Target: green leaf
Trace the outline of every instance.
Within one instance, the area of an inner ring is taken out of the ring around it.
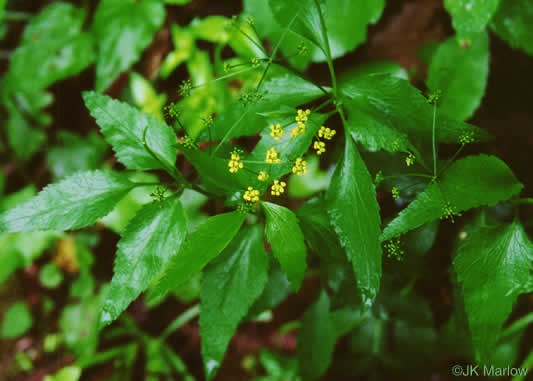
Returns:
[[[56,372],[53,376],[49,375],[45,376],[43,381],[77,381],[81,378],[82,370],[79,366],[68,366],[63,368]]]
[[[46,140],[46,134],[41,129],[34,127],[16,108],[10,108],[9,118],[6,124],[7,135],[9,144],[17,157],[23,160],[27,160],[35,153],[39,150]]]
[[[167,94],[158,94],[151,82],[146,79],[138,73],[132,72],[130,75],[129,92],[131,96],[133,103],[146,113],[157,117],[159,120],[164,121],[163,107],[167,101]]]
[[[57,2],[45,8],[29,22],[25,29],[20,43],[18,47],[10,58],[9,70],[6,76],[5,91],[10,92],[25,92],[34,93],[36,89],[43,89],[55,82],[77,74],[90,65],[94,59],[93,44],[92,36],[82,30],[86,17],[85,11],[65,2]],[[33,66],[30,62],[39,63]]]
[[[154,286],[149,299],[153,299],[164,295],[178,286],[187,280],[194,274],[200,271],[226,247],[237,233],[244,221],[246,215],[238,211],[221,214],[209,218],[192,233],[187,238],[177,255],[172,257],[170,261],[159,277],[153,282]]]
[[[152,41],[154,35],[161,27],[165,18],[165,10],[163,2],[159,0],[102,0],[95,13],[92,28],[98,48],[98,59],[96,65],[96,90],[100,92],[105,91],[122,72],[130,68],[140,57],[142,53]]]
[[[348,122],[347,127],[354,140],[363,144],[370,150],[374,151],[382,149],[393,152],[407,150],[411,143],[427,143],[432,141],[433,108],[419,90],[411,86],[408,81],[386,74],[375,74],[366,76],[353,78],[341,84],[342,91],[348,115]],[[476,141],[485,140],[489,137],[485,131],[463,122],[452,119],[444,113],[437,112],[436,123],[437,140],[442,143],[458,143],[461,136],[465,134],[471,134]]]
[[[487,33],[480,33],[471,43],[468,47],[462,47],[457,38],[453,37],[441,44],[433,55],[429,66],[427,82],[428,88],[434,91],[441,90],[442,94],[438,102],[439,109],[460,120],[467,120],[479,106],[486,89],[489,66],[489,42]]]
[[[61,271],[58,266],[53,263],[47,263],[40,271],[39,276],[39,280],[42,285],[47,288],[52,289],[57,288],[61,283],[63,279],[63,275]]]
[[[325,19],[327,12],[326,0],[268,0],[272,12],[280,25],[291,28],[290,30],[302,36],[317,45],[320,49],[325,50],[326,45],[321,32],[320,12]]]
[[[52,173],[56,181],[65,177],[72,175],[77,172],[98,169],[101,165],[104,159],[108,146],[101,136],[93,131],[84,138],[66,131],[59,131],[58,138],[61,142],[63,146],[54,146],[48,149],[46,159],[48,167]]]
[[[30,329],[33,324],[33,319],[30,310],[26,303],[22,302],[15,302],[5,313],[2,324],[1,334],[3,338],[10,339],[18,338],[26,333]]]
[[[321,191],[325,191],[328,187],[330,178],[330,172],[320,170],[320,161],[319,156],[312,155],[307,158],[307,165],[308,173],[304,176],[299,176],[295,174],[291,175],[288,182],[288,196],[296,198],[307,198]]]
[[[533,43],[531,37],[533,30],[533,3],[528,0],[516,0],[512,1],[503,1],[493,18],[491,25],[491,29],[501,38],[507,41],[512,47],[522,49],[530,55],[533,55]]]
[[[484,0],[480,1],[464,0],[444,0],[444,5],[446,9],[452,17],[452,23],[460,40],[468,40],[475,36],[479,33],[483,32],[500,5],[500,0]]]
[[[170,127],[153,116],[144,113],[126,104],[95,92],[84,92],[83,96],[86,106],[96,120],[106,140],[113,148],[119,161],[130,169],[144,170],[155,169],[165,169],[174,168],[176,159],[176,150],[173,146],[176,140],[174,133]],[[146,129],[146,144],[158,158],[154,158],[143,144],[143,137]]]
[[[461,243],[454,261],[454,268],[463,287],[465,306],[471,331],[477,359],[485,363],[489,361],[495,345],[498,341],[502,326],[510,313],[518,295],[524,291],[523,287],[527,282],[533,269],[533,246],[520,223],[516,221],[510,225],[490,226],[482,226],[470,234]]]
[[[268,279],[268,272],[269,260],[263,244],[263,232],[259,225],[246,227],[238,234],[222,253],[205,268],[202,281],[200,312],[200,334],[202,338],[202,353],[204,365],[208,379],[212,379],[220,365],[229,342],[239,323],[262,292]]]
[[[385,6],[385,0],[361,0],[357,1],[349,0],[327,0],[326,23],[331,52],[333,58],[339,57],[348,52],[353,50],[362,43],[366,41],[366,35],[367,25],[376,23],[380,18]],[[315,53],[314,61],[317,58]]]
[[[56,184],[48,185],[36,196],[25,203],[10,210],[0,214],[0,232],[23,232],[39,230],[72,230],[87,226],[109,213],[118,201],[128,193],[135,185],[124,175],[108,171],[92,171],[78,173]]]
[[[344,155],[341,162],[336,167],[326,196],[331,222],[340,239],[341,244],[345,247],[348,258],[352,264],[356,277],[358,287],[361,292],[361,298],[364,306],[368,308],[373,302],[379,289],[381,274],[381,259],[382,253],[379,238],[381,231],[381,223],[376,193],[372,179],[360,155],[354,142],[347,135],[346,139]]]
[[[309,247],[317,254],[324,257],[339,257],[343,255],[343,250],[340,245],[339,240],[331,224],[326,199],[321,195],[304,202],[296,212],[296,214],[300,222],[300,226],[303,232],[306,241]]]
[[[98,334],[98,319],[102,303],[102,295],[96,295],[83,299],[80,303],[66,306],[62,311],[59,321],[59,326],[65,341],[66,347],[71,350],[80,362],[93,356],[98,346],[99,337]]]
[[[292,211],[282,206],[266,202],[261,202],[266,218],[266,225],[265,232],[273,253],[280,263],[283,271],[291,283],[292,290],[298,291],[304,278],[306,267],[306,247],[304,241],[304,237],[299,225],[298,219]]]
[[[255,180],[256,176],[244,170],[240,170],[236,173],[230,173],[228,165],[230,156],[226,159],[215,156],[210,156],[209,153],[198,149],[189,149],[183,146],[179,149],[196,170],[206,184],[228,191],[244,190]]]
[[[126,308],[134,300],[145,290],[152,281],[178,252],[187,232],[187,223],[184,209],[178,198],[171,196],[160,202],[148,204],[141,208],[135,217],[130,221],[119,242],[115,265],[113,278],[103,306],[100,322],[101,326],[109,324],[117,318]]]
[[[523,187],[506,164],[494,156],[481,155],[477,156],[470,156],[456,161],[442,177],[436,182],[432,183],[384,229],[381,240],[385,241],[439,218],[453,218],[453,215],[474,208],[485,205],[491,206],[506,200],[519,193]]]
[[[298,355],[300,367],[304,380],[314,380],[319,378],[326,371],[330,364],[332,359],[337,337],[335,327],[329,311],[330,305],[329,299],[326,292],[322,291],[319,298],[304,314],[298,334]]]
[[[250,309],[246,320],[257,316],[266,311],[274,308],[288,296],[290,292],[290,283],[283,272],[281,270],[279,263],[270,256],[270,268],[268,281],[262,293]]]

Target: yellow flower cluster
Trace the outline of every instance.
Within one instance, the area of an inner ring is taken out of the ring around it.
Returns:
[[[285,133],[280,124],[275,124],[277,125],[271,124],[270,127],[271,132],[270,135],[271,136],[277,141],[281,140],[280,139],[284,134]]]
[[[271,147],[267,152],[265,162],[271,164],[275,163],[276,164],[280,163],[280,159],[276,150],[273,146],[272,148]]]
[[[246,192],[244,193],[243,198],[245,201],[253,203],[259,201],[259,192],[258,190],[254,190],[252,187],[248,187]]]
[[[286,185],[287,185],[285,182],[277,180],[275,180],[273,185],[272,186],[271,190],[271,194],[275,196],[279,196],[283,193],[284,193]]]
[[[324,126],[323,126],[319,129],[318,134],[318,136],[327,140],[331,140],[336,133],[336,130],[328,128],[327,128]]]
[[[229,172],[234,173],[238,172],[238,170],[243,168],[243,163],[242,163],[239,155],[235,153],[232,153],[231,155],[231,159],[228,164],[229,168]]]
[[[297,137],[297,136],[305,134],[306,128],[306,124],[304,123],[308,121],[308,117],[311,113],[311,110],[308,109],[304,111],[302,110],[298,110],[297,117],[296,115],[295,119],[298,125],[292,129],[291,133],[291,137]]]
[[[260,171],[258,175],[258,180],[261,181],[266,181],[268,179],[269,175],[265,172],[264,171]]]
[[[410,154],[406,157],[405,161],[407,166],[410,166],[414,164],[415,162],[415,156],[413,154],[409,153]]]
[[[303,174],[307,174],[307,162],[305,161],[301,158],[297,158],[293,167],[292,168],[292,172],[297,174],[298,176],[302,176]]]
[[[321,141],[315,141],[313,147],[316,151],[317,155],[320,155],[326,151],[325,147],[325,143]]]

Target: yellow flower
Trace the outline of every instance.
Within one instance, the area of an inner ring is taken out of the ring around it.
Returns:
[[[275,124],[277,125],[271,124],[270,127],[271,132],[270,135],[271,136],[277,141],[281,140],[280,139],[284,134],[285,133],[280,124]]]
[[[275,196],[279,196],[283,193],[284,193],[286,185],[287,185],[284,181],[280,182],[279,180],[275,180],[273,185],[272,186],[271,190],[271,194]]]
[[[229,170],[231,173],[235,173],[239,171],[238,170],[243,168],[243,163],[239,160],[241,160],[239,155],[235,153],[232,153],[231,155],[231,159],[228,164]]]
[[[273,146],[272,149],[271,147],[267,152],[265,161],[270,164],[277,163],[275,164],[280,163],[280,159],[276,150]]]
[[[252,187],[248,187],[246,192],[244,193],[243,198],[246,201],[251,203],[259,201],[259,192],[258,190],[254,190]]]
[[[306,129],[306,125],[302,123],[292,129],[291,133],[291,137],[297,137],[297,136],[305,134]]]
[[[294,165],[291,171],[299,176],[302,176],[303,174],[307,174],[307,162],[305,161],[301,158],[297,158]]]
[[[308,110],[299,110],[297,111],[297,115],[295,119],[298,123],[299,124],[307,121],[308,120],[308,116],[311,114],[311,110],[307,109]]]
[[[413,154],[409,153],[409,154],[405,159],[406,165],[409,166],[413,165],[415,162],[415,156]]]
[[[269,176],[266,172],[262,171],[260,171],[258,176],[258,180],[262,181],[266,181],[267,180]]]
[[[305,122],[308,121],[308,117],[311,113],[312,112],[308,109],[306,110],[298,110],[297,115],[295,119],[298,125],[291,130],[291,137],[297,137],[297,136],[305,134],[306,129],[306,125]]]
[[[392,190],[392,196],[394,200],[398,200],[400,198],[400,194],[398,189],[397,187],[393,187]]]
[[[315,141],[313,147],[316,151],[317,155],[320,155],[326,151],[325,147],[325,143],[321,141]]]
[[[336,130],[328,128],[327,128],[324,126],[323,126],[319,129],[318,134],[320,138],[324,138],[328,140],[331,140],[336,133]]]

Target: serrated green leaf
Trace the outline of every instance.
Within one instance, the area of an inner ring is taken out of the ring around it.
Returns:
[[[261,91],[264,93],[264,98],[257,103],[248,105],[245,107],[239,102],[235,102],[227,107],[227,109],[215,118],[212,130],[212,139],[226,141],[233,138],[254,134],[266,127],[266,120],[262,113],[280,110],[282,106],[296,107],[319,98],[324,95],[323,91],[312,83],[305,80],[293,74],[283,71],[283,74],[272,78],[265,83]],[[204,141],[208,138],[207,132],[204,132],[200,139]],[[279,69],[277,66],[273,69]]]
[[[353,266],[363,305],[367,308],[372,304],[379,290],[381,274],[381,259],[382,253],[379,238],[381,231],[381,223],[376,193],[372,179],[352,139],[347,135],[343,159],[337,166],[334,173],[326,196],[331,222],[340,239],[341,244],[345,247],[348,258]]]
[[[3,338],[12,339],[22,336],[30,329],[33,324],[33,319],[31,313],[27,304],[23,302],[16,302],[4,313],[2,324],[1,335]]]
[[[306,241],[309,247],[317,254],[324,257],[339,257],[343,255],[343,250],[340,244],[337,236],[330,221],[326,199],[322,195],[313,198],[302,204],[296,212],[296,214],[300,222],[300,226],[303,232]]]
[[[512,1],[503,1],[493,18],[491,25],[491,29],[501,38],[507,41],[512,47],[522,49],[530,55],[533,55],[533,43],[531,37],[533,30],[533,3],[528,0],[516,0]]]
[[[290,282],[282,271],[278,261],[270,257],[270,269],[267,283],[262,293],[250,309],[247,318],[248,319],[255,317],[266,311],[274,308],[288,296],[291,290],[290,287]]]
[[[461,243],[453,263],[460,282],[462,283],[466,310],[471,331],[477,359],[485,363],[490,360],[494,347],[498,340],[502,326],[510,313],[518,295],[524,291],[523,287],[527,282],[533,269],[533,246],[519,222],[515,222],[509,225],[503,225],[490,227],[484,226],[471,233]]]
[[[52,173],[56,181],[65,177],[72,175],[77,172],[98,169],[101,165],[105,156],[108,146],[101,136],[94,132],[89,133],[87,137],[83,138],[67,131],[59,131],[58,137],[63,146],[54,146],[48,149],[46,159],[48,167]]]
[[[439,109],[460,120],[467,120],[479,106],[487,85],[489,65],[489,46],[488,35],[485,31],[473,39],[468,47],[462,47],[456,37],[452,37],[440,45],[433,55],[428,70],[427,84],[429,89],[434,91],[441,90],[442,94],[438,102]]]
[[[165,18],[165,8],[162,0],[102,0],[95,13],[93,23],[91,27],[97,41],[98,55],[96,66],[96,90],[100,92],[105,91],[122,72],[130,68],[140,57],[145,48],[151,43],[154,35],[161,27]]]
[[[37,89],[43,89],[57,81],[79,73],[93,62],[94,55],[92,35],[82,31],[86,16],[86,11],[65,2],[56,2],[46,7],[28,23],[25,29],[20,43],[18,47],[10,58],[10,65],[5,81],[5,92],[33,92]],[[32,62],[38,62],[38,65],[28,64]]]
[[[433,108],[419,90],[411,86],[408,81],[386,74],[376,74],[354,78],[340,84],[348,114],[348,122],[347,127],[354,140],[363,144],[370,150],[374,151],[382,149],[393,152],[407,150],[411,144],[431,142],[432,136]],[[487,140],[489,135],[484,131],[468,124],[451,118],[442,112],[437,112],[436,121],[436,130],[437,140],[442,143],[458,143],[461,136],[468,133],[477,141]]]
[[[236,211],[228,213],[220,214],[209,218],[192,233],[187,238],[177,255],[172,258],[161,274],[154,282],[153,290],[150,295],[150,300],[164,295],[186,281],[192,275],[200,271],[226,247],[237,233],[244,221],[246,214]]]
[[[446,9],[450,14],[452,18],[452,24],[457,33],[459,39],[464,40],[468,40],[475,36],[479,33],[483,32],[500,5],[500,0],[444,0],[444,5]]]
[[[325,20],[327,16],[327,5],[325,0],[268,0],[271,10],[279,24],[290,28],[290,30],[302,36],[315,44],[322,50],[326,50],[326,45],[321,32],[321,25],[320,12]]]
[[[70,230],[88,226],[111,211],[115,204],[131,190],[135,185],[124,175],[108,171],[90,171],[75,174],[56,184],[48,185],[35,197],[23,204],[0,214],[0,232],[23,232],[41,230]]]
[[[332,359],[337,337],[335,327],[329,311],[330,306],[329,299],[326,292],[322,291],[319,298],[304,314],[298,334],[298,356],[301,372],[304,380],[314,380],[319,378],[326,371],[330,364]]]
[[[160,202],[147,204],[139,210],[136,216],[131,220],[119,241],[113,276],[110,287],[103,305],[100,321],[101,326],[109,324],[117,318],[127,307],[133,301],[147,288],[150,283],[165,267],[173,256],[177,255],[187,232],[187,222],[184,209],[178,198],[171,196]]]
[[[169,169],[174,168],[176,159],[176,150],[174,146],[176,139],[175,134],[169,126],[155,117],[144,113],[126,104],[95,92],[84,92],[83,96],[86,106],[99,125],[106,140],[113,148],[119,161],[130,169],[144,170],[155,169]],[[159,160],[154,158],[143,144],[143,137],[146,129],[146,143]]]
[[[267,281],[269,260],[263,245],[263,233],[259,225],[246,227],[239,233],[222,253],[205,268],[202,281],[200,312],[200,334],[202,338],[202,353],[207,379],[212,379],[219,367],[229,342],[239,323],[262,292]]]
[[[381,240],[385,241],[418,227],[424,224],[441,218],[452,217],[449,212],[455,214],[484,205],[492,206],[499,202],[507,200],[520,192],[523,187],[506,164],[494,156],[481,155],[466,157],[455,162],[437,183],[431,183],[426,189],[384,229]]]
[[[261,202],[266,218],[266,225],[265,230],[268,242],[270,243],[273,253],[280,263],[283,271],[291,283],[292,290],[298,291],[304,278],[306,267],[306,247],[304,241],[304,237],[299,225],[298,219],[292,211],[282,206],[266,202]]]

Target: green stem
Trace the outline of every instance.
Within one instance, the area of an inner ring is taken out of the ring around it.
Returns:
[[[238,75],[256,69],[255,67],[246,67],[248,68],[242,70],[219,77],[216,78],[212,80],[199,85],[194,86],[193,89],[196,89],[209,85],[218,81],[224,80]]]
[[[143,136],[142,143],[147,151],[156,161],[160,163],[163,168],[170,176],[174,178],[178,184],[183,184],[187,182],[185,180],[179,171],[174,167],[169,166],[159,158],[155,152],[151,149],[147,143],[146,138],[147,131],[149,126],[146,126],[143,132]]]
[[[160,341],[163,341],[175,331],[180,328],[185,324],[199,315],[200,309],[199,303],[197,304],[187,310],[175,319],[164,331],[159,338]]]
[[[437,161],[436,140],[436,114],[437,106],[435,102],[434,106],[433,115],[432,135],[432,139],[433,159],[433,172],[435,179],[437,176]]]
[[[464,146],[465,145],[461,145],[461,146],[455,153],[447,162],[444,167],[441,171],[441,175],[445,173],[445,172],[453,163],[455,159],[460,153],[463,150]]]
[[[383,181],[384,180],[401,177],[422,177],[426,178],[433,179],[433,176],[425,174],[419,173],[413,173],[411,174],[400,174],[388,176],[383,177]]]
[[[262,45],[256,41],[244,31],[239,27],[238,28],[239,32],[245,36],[248,40],[262,51],[266,56],[268,55],[266,51]]]
[[[10,21],[24,21],[29,20],[32,16],[32,14],[23,12],[11,11],[5,11],[3,17],[5,20]]]
[[[501,335],[500,340],[507,337],[512,335],[526,328],[528,325],[533,323],[533,312],[525,316],[512,323],[510,326],[504,329]]]
[[[533,351],[531,351],[524,361],[522,363],[520,366],[521,369],[525,369],[526,371],[526,375],[525,373],[519,374],[513,377],[511,381],[521,381],[525,379],[527,373],[529,373],[529,370],[533,369]]]
[[[517,199],[509,201],[512,204],[533,204],[533,198],[521,198]]]
[[[331,50],[326,26],[323,14],[322,14],[320,6],[318,0],[314,0],[315,5],[319,14],[322,37],[326,46],[326,50],[325,52],[327,59],[328,66],[331,76],[334,96],[336,99],[338,95],[337,88],[337,82],[332,59]]]

